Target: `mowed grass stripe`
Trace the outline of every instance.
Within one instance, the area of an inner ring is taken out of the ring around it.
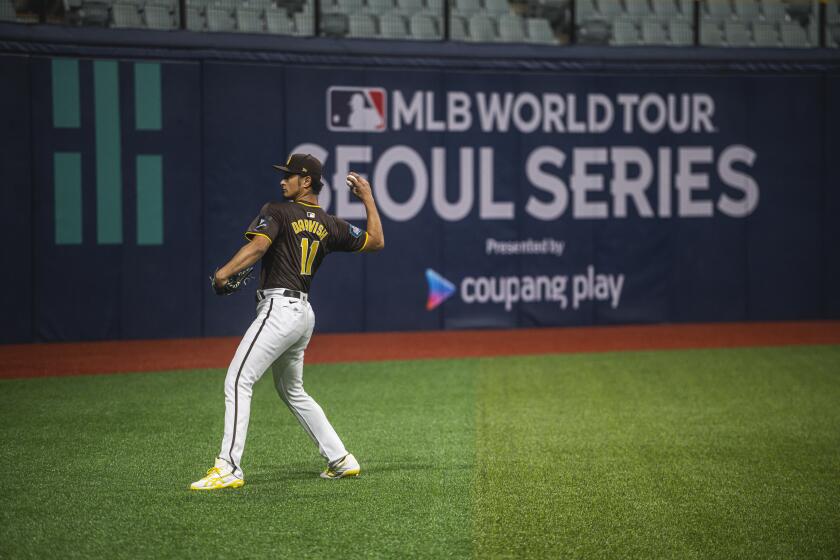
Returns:
[[[472,486],[474,558],[840,558],[840,355],[840,346],[651,352],[482,360],[476,384],[476,467]]]
[[[9,476],[3,486],[0,513],[0,557],[96,557],[109,558],[164,557],[307,558],[346,557],[466,557],[470,555],[469,494],[473,455],[473,372],[455,361],[308,366],[305,375],[307,389],[321,404],[350,449],[362,461],[363,476],[356,480],[325,481],[317,477],[324,465],[316,449],[276,394],[269,375],[256,385],[248,441],[243,462],[247,484],[240,490],[191,494],[187,486],[209,468],[219,448],[223,419],[223,370],[6,381],[0,383],[0,461]]]

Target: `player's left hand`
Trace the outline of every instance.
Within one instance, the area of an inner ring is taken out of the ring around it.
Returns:
[[[251,278],[250,274],[253,270],[253,266],[251,266],[227,278],[222,277],[218,275],[218,268],[209,278],[213,289],[216,295],[230,295],[242,287],[246,285]]]

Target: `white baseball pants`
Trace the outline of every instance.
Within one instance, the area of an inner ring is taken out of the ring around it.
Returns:
[[[225,382],[225,428],[219,457],[232,463],[235,476],[242,476],[241,461],[247,435],[253,386],[268,368],[272,368],[275,385],[280,396],[318,447],[320,454],[330,463],[348,454],[345,447],[321,408],[303,389],[303,371],[304,353],[313,332],[315,316],[309,302],[282,296],[269,296],[257,304],[257,316],[245,334],[229,367]]]

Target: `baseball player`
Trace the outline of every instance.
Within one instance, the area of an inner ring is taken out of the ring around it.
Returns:
[[[280,183],[283,195],[289,202],[268,202],[246,231],[248,242],[210,279],[217,293],[226,294],[236,290],[255,263],[261,259],[260,287],[257,291],[257,316],[242,340],[229,367],[225,382],[225,423],[221,449],[214,465],[205,477],[191,484],[192,490],[210,490],[240,487],[245,483],[241,463],[247,433],[253,384],[271,367],[276,388],[280,396],[318,447],[328,464],[321,477],[329,479],[358,476],[361,470],[356,458],[349,453],[321,408],[303,389],[303,355],[313,331],[314,315],[308,296],[312,280],[325,256],[334,251],[373,252],[385,247],[382,226],[369,183],[356,172],[347,176],[347,184],[364,205],[367,216],[367,232],[327,213],[318,204],[318,195],[322,187],[320,161],[309,154],[292,154],[285,165],[273,165],[285,175]]]

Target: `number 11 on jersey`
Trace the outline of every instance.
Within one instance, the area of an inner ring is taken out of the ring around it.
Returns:
[[[320,240],[313,240],[310,251],[309,239],[305,237],[301,239],[301,275],[311,275],[312,266],[320,244]]]

